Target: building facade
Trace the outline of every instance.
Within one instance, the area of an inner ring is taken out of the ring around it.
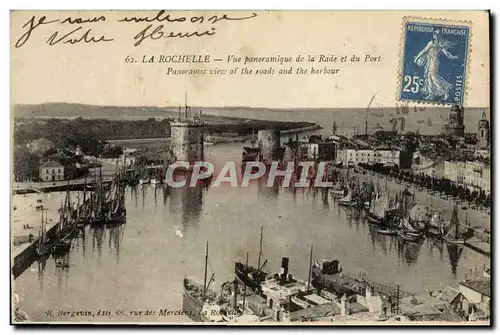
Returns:
[[[337,143],[332,141],[328,141],[329,142],[307,143],[301,144],[299,149],[301,160],[314,160],[329,161],[333,161],[337,160]]]
[[[406,164],[402,159],[402,151],[398,150],[372,149],[343,149],[338,151],[338,161],[342,162],[344,166],[356,166],[360,164],[372,164],[393,165],[397,166],[401,168],[407,168]],[[408,162],[411,166],[411,157]]]
[[[472,190],[482,190],[488,193],[491,191],[491,178],[490,180],[491,172],[488,164],[478,161],[446,161],[444,169],[444,177],[460,185],[467,187]]]
[[[64,166],[58,162],[51,160],[53,161],[48,161],[42,164],[39,171],[40,180],[45,182],[52,181],[57,181],[64,180]]]
[[[490,313],[491,281],[490,278],[478,278],[476,279],[472,279],[466,280],[459,282],[460,289],[460,293],[467,299],[469,303],[476,305],[479,309],[484,311],[489,317]]]

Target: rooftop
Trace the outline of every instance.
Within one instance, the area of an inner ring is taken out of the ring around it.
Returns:
[[[450,303],[455,299],[458,294],[460,294],[459,289],[450,286],[446,286],[441,292],[438,296],[438,298],[447,302]]]
[[[490,278],[481,278],[479,279],[471,280],[467,280],[459,282],[459,284],[489,297],[491,296],[491,282]]]
[[[57,161],[53,160],[49,160],[41,165],[42,168],[60,168],[64,166]]]

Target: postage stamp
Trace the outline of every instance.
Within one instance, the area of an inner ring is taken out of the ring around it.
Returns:
[[[404,21],[404,25],[400,79],[398,91],[399,100],[404,101],[425,102],[442,104],[463,105],[464,101],[470,38],[470,27],[464,23],[437,23],[414,18]]]

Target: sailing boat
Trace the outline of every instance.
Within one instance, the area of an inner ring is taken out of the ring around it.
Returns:
[[[156,171],[150,181],[152,185],[157,185],[162,184],[162,180],[160,176],[159,177],[159,173],[160,172]]]
[[[142,175],[142,176],[139,180],[139,184],[144,185],[149,184],[151,181],[149,173],[148,174],[147,169],[143,168]]]
[[[457,203],[455,203],[451,218],[450,220],[449,229],[447,233],[442,239],[448,243],[460,245],[464,244],[465,240],[464,236],[463,235],[460,230],[460,223],[458,218],[458,214]]]
[[[119,182],[119,178],[116,177],[112,186],[112,190],[110,194],[110,203],[107,215],[105,219],[105,224],[119,224],[124,221],[126,216],[126,212],[124,204],[124,190],[121,186]]]
[[[42,210],[41,219],[41,225],[40,229],[38,242],[36,247],[36,251],[38,256],[42,256],[46,255],[50,253],[50,246],[47,242],[46,230],[46,226],[47,216],[45,219],[45,223],[44,221],[44,217],[43,212]]]
[[[345,187],[341,181],[340,179],[333,188],[329,190],[330,194],[334,197],[339,196],[345,196]]]
[[[430,221],[428,218],[428,209],[423,209],[421,205],[415,204],[410,210],[408,214],[408,218],[411,224],[415,227],[416,227],[420,230],[424,230],[427,225],[428,225]]]
[[[67,221],[69,219],[66,215],[65,211],[65,207],[61,206],[60,214],[60,218],[56,234],[56,242],[52,246],[52,254],[57,255],[65,254],[65,253],[70,250],[71,246],[71,241],[74,231],[66,229],[69,225]]]
[[[353,191],[350,186],[349,184],[348,186],[348,191],[347,195],[343,198],[339,200],[339,205],[342,206],[346,206],[350,207],[356,205],[356,201],[354,201],[353,196]]]
[[[376,224],[382,224],[384,221],[386,217],[386,211],[388,210],[389,206],[389,193],[385,193],[387,194],[381,198],[380,195],[378,191],[377,190],[376,197],[376,198],[374,202],[373,211],[370,211],[367,215],[367,219],[369,223]]]
[[[216,292],[208,288],[214,279],[214,273],[211,277],[207,284],[208,256],[208,240],[206,246],[204,277],[203,285],[200,283],[196,277],[190,277],[186,276],[183,281],[183,310],[187,311],[186,315],[195,321],[209,321],[202,311],[207,303],[215,302],[217,298]]]
[[[400,228],[398,232],[398,236],[404,241],[413,242],[415,242],[419,240],[423,237],[423,233],[417,229],[414,228],[410,223],[408,215],[406,215],[400,219]]]
[[[263,232],[263,228],[261,225],[260,243],[257,268],[244,264],[240,262],[235,262],[235,273],[236,277],[240,283],[253,290],[259,292],[261,287],[260,284],[265,280],[267,276],[266,272],[262,271],[263,267],[267,264],[267,258],[261,265],[262,251]]]
[[[102,174],[100,169],[99,177],[98,181],[96,177],[96,192],[92,196],[93,201],[92,206],[93,211],[92,211],[90,220],[90,224],[101,224],[105,222],[105,209],[106,205],[105,192],[102,181]]]
[[[442,218],[440,212],[435,212],[432,216],[429,223],[429,227],[427,231],[427,234],[434,237],[442,237],[446,234],[445,227],[445,222]]]

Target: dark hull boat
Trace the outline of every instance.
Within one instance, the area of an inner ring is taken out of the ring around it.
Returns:
[[[241,284],[246,286],[250,289],[254,291],[259,292],[261,286],[260,285],[266,278],[268,274],[266,272],[260,271],[254,267],[250,266],[246,266],[246,265],[240,262],[235,262],[235,273],[236,277]]]
[[[368,222],[372,224],[378,225],[383,223],[384,222],[384,218],[381,217],[374,213],[368,213],[366,216]]]
[[[126,214],[125,210],[120,211],[120,212],[113,215],[110,215],[105,221],[106,225],[116,225],[124,223],[126,219]]]
[[[235,276],[239,282],[255,292],[260,293],[261,291],[261,283],[267,278],[268,274],[262,270],[267,263],[267,259],[261,264],[262,253],[263,231],[263,227],[261,226],[259,251],[258,258],[258,263],[257,267],[255,267],[248,265],[248,258],[246,264],[239,262],[235,262]]]
[[[52,247],[52,253],[55,255],[62,255],[68,252],[71,248],[71,240],[69,239],[63,239],[61,240],[56,242]]]
[[[398,231],[393,229],[387,228],[385,229],[377,229],[377,233],[385,235],[391,235],[393,236],[398,234]]]
[[[50,244],[48,243],[46,233],[46,220],[44,221],[43,211],[42,216],[40,234],[36,248],[36,252],[39,257],[44,256],[50,254],[51,250]],[[46,209],[45,212],[46,214]]]
[[[43,256],[47,255],[51,253],[51,249],[49,244],[43,243],[36,247],[36,252],[38,256]]]
[[[104,216],[98,216],[90,219],[89,222],[92,225],[100,225],[105,223],[106,219]]]
[[[398,235],[403,241],[410,242],[416,242],[422,239],[425,236],[421,233],[417,233],[407,232],[400,230],[399,232],[398,230]]]

